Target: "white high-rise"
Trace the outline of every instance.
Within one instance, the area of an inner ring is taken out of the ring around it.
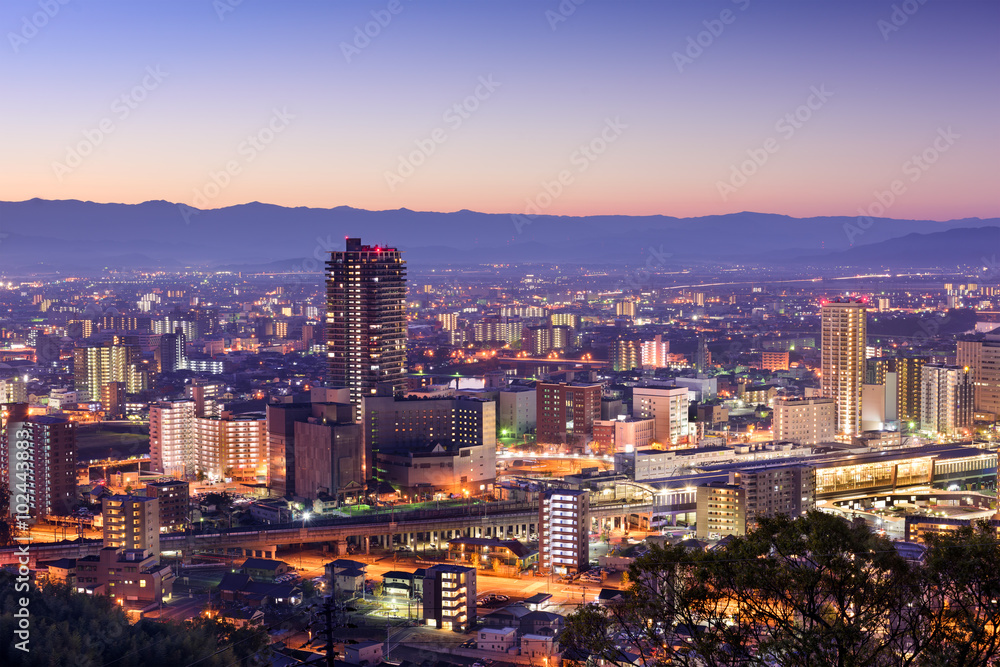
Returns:
[[[185,479],[195,474],[195,462],[193,421],[195,417],[195,400],[179,400],[177,401],[161,401],[150,405],[150,440],[152,470],[180,479]]]
[[[866,318],[867,304],[859,299],[824,301],[821,305],[822,334],[821,353],[822,360],[821,373],[822,395],[836,400],[835,422],[837,438],[848,439],[861,432],[862,396],[865,366],[866,330]]]

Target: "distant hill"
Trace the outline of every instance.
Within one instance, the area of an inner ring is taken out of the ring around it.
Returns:
[[[400,247],[410,263],[556,262],[641,264],[654,249],[665,265],[783,263],[794,257],[815,260],[850,249],[852,240],[860,248],[913,233],[930,234],[957,228],[998,227],[1000,219],[971,219],[947,221],[877,219],[861,236],[849,233],[854,217],[820,217],[799,219],[781,215],[748,212],[693,218],[661,216],[531,216],[479,213],[465,210],[451,213],[419,212],[409,210],[373,211],[349,208],[292,208],[256,203],[203,211],[161,200],[132,205],[34,199],[22,202],[0,202],[0,271],[10,274],[40,267],[66,272],[101,269],[106,266],[160,268],[279,265],[297,267],[324,257],[331,249],[343,247],[344,236],[360,236],[364,242]]]
[[[1000,227],[963,227],[940,232],[922,234],[912,233],[894,239],[852,248],[846,251],[832,253],[819,257],[800,258],[810,264],[826,266],[876,267],[953,267],[963,265],[995,266],[1000,248]]]

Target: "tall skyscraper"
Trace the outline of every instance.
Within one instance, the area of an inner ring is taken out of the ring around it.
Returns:
[[[844,300],[824,301],[821,306],[822,333],[821,354],[822,359],[821,382],[823,395],[836,399],[836,434],[842,438],[849,438],[861,432],[862,390],[865,372],[866,323],[867,304],[860,300],[848,299]]]
[[[377,384],[390,384],[396,394],[404,391],[407,331],[405,307],[405,264],[398,249],[385,247],[362,245],[360,238],[347,238],[345,251],[333,251],[327,266],[327,349],[330,384],[349,388],[351,402],[355,407],[356,420],[361,421],[361,398],[374,395]]]

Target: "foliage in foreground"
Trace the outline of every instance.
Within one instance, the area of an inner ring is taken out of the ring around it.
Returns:
[[[116,667],[175,667],[195,662],[206,667],[232,665],[267,664],[269,637],[261,628],[239,629],[215,619],[200,618],[184,623],[164,623],[144,619],[131,626],[123,610],[106,597],[78,594],[65,586],[51,585],[16,593],[14,577],[3,571],[0,575],[0,636],[11,641],[0,642],[0,665],[19,666],[101,667],[110,663]],[[19,597],[28,597],[30,617],[30,651],[26,653],[15,647],[16,611]]]
[[[590,605],[571,615],[563,642],[574,653],[621,664],[836,666],[841,667],[976,665],[1000,664],[1000,549],[995,530],[985,522],[930,541],[923,564],[904,560],[888,540],[834,516],[813,512],[805,517],[762,519],[751,533],[710,552],[693,552],[680,547],[655,548],[635,561],[629,570],[629,589],[623,600],[604,606]]]

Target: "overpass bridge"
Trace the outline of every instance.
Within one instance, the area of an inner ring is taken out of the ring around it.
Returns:
[[[536,502],[505,501],[436,510],[430,509],[405,512],[383,511],[352,517],[342,517],[310,521],[305,525],[299,522],[249,528],[244,527],[208,532],[167,533],[160,536],[160,553],[177,553],[186,560],[196,554],[229,554],[234,551],[242,555],[274,558],[279,547],[314,544],[330,544],[335,555],[346,555],[349,543],[366,552],[373,546],[391,549],[396,546],[441,548],[448,540],[458,537],[488,537],[529,540],[537,534],[538,506]],[[649,517],[654,510],[654,503],[646,501],[610,501],[591,504],[591,521],[627,525],[636,515]],[[32,562],[96,554],[101,545],[100,539],[58,544],[33,544],[30,551]],[[0,549],[0,564],[17,563],[16,548]]]

